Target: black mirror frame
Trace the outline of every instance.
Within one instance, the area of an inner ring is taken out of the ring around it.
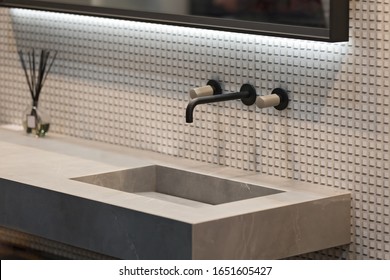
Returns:
[[[341,42],[348,41],[349,37],[349,0],[330,0],[330,11],[329,28],[321,28],[305,27],[292,25],[274,24],[258,22],[253,22],[216,18],[202,17],[183,15],[176,15],[157,13],[135,11],[119,9],[66,4],[55,2],[28,0],[0,0],[0,6],[8,7],[33,9],[60,12],[104,17],[121,19],[132,20],[183,26],[219,30],[224,31],[244,33],[271,36],[329,42]]]

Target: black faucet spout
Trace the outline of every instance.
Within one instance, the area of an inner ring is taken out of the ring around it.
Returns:
[[[209,96],[199,97],[191,100],[188,104],[186,110],[186,123],[193,123],[193,113],[196,106],[202,104],[206,104],[227,101],[241,99],[244,104],[249,106],[255,103],[256,99],[256,90],[251,84],[245,84],[241,87],[240,92],[215,95]]]

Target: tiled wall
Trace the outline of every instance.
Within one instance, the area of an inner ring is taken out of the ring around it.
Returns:
[[[68,135],[130,147],[150,150],[185,158],[224,165],[260,173],[286,177],[352,191],[352,245],[306,255],[301,258],[390,259],[390,114],[389,74],[390,50],[390,0],[351,1],[350,39],[348,43],[333,44],[265,37],[87,17],[21,10],[0,9],[0,123],[19,123],[24,108],[29,102],[28,91],[15,50],[31,47],[57,49],[59,56],[42,94],[41,106],[47,107],[52,119],[52,131]],[[237,91],[243,82],[249,82],[256,86],[258,93],[267,94],[275,87],[282,87],[288,90],[292,101],[288,110],[280,112],[272,108],[262,110],[232,101],[224,104],[202,105],[196,108],[193,125],[186,124],[184,116],[190,87],[204,85],[209,78],[221,79],[226,91]]]

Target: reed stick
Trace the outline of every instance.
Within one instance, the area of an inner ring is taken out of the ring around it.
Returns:
[[[53,52],[43,49],[39,53],[34,49],[32,49],[26,53],[28,60],[28,69],[24,56],[25,56],[21,50],[18,51],[20,61],[23,69],[33,102],[34,104],[38,104],[40,94],[47,78],[55,61],[57,56],[57,51]],[[37,55],[40,56],[37,61]],[[54,53],[54,55],[50,54]]]

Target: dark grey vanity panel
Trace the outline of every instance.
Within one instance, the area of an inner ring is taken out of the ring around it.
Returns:
[[[192,259],[192,229],[191,225],[135,211],[77,197],[34,187],[0,178],[0,225],[6,227],[26,232],[35,235],[92,251],[122,259]]]
[[[285,37],[335,42],[348,40],[349,18],[349,0],[301,0],[294,3],[283,0],[195,0],[133,0],[129,1],[115,0],[47,0],[43,1],[11,0],[4,0],[0,2],[3,6],[48,10],[126,19],[134,19],[144,21],[222,30],[227,31]]]

